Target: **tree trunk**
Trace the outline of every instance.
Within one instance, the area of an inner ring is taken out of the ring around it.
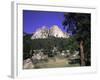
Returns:
[[[29,52],[30,58],[31,58],[33,54],[32,51],[32,50],[31,48]]]
[[[81,66],[85,66],[85,61],[84,54],[83,41],[82,39],[80,42],[80,64]]]

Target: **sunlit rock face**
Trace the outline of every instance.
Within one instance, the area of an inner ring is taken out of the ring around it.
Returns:
[[[60,29],[57,25],[53,25],[50,29],[49,31],[51,32],[49,32],[50,36],[52,36],[62,38],[68,38],[69,36]]]
[[[42,38],[47,38],[48,36],[48,29],[44,26],[36,30],[36,32],[32,35],[31,39],[35,39]]]
[[[65,32],[62,31],[57,25],[53,25],[49,30],[46,26],[44,26],[36,30],[36,32],[34,32],[31,38],[32,39],[45,38],[51,37],[64,38],[69,38],[69,34]]]

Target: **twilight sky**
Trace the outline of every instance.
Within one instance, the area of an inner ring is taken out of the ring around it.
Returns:
[[[36,29],[43,26],[47,26],[49,28],[54,25],[58,25],[62,30],[62,31],[66,31],[63,29],[62,21],[64,20],[64,13],[62,12],[52,12],[48,11],[50,12],[46,11],[39,11],[27,10],[23,10],[23,31],[28,33],[32,33],[32,32],[36,31]]]

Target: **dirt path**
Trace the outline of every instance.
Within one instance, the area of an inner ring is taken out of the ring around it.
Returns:
[[[50,68],[63,67],[72,67],[79,66],[79,64],[69,64],[67,59],[65,58],[60,58],[56,57],[54,58],[49,58],[48,62],[43,62],[39,63],[35,66],[38,66],[35,68]]]

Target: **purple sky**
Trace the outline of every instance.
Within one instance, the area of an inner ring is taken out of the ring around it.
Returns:
[[[62,21],[64,20],[64,13],[62,12],[57,12],[43,11],[39,11],[27,10],[23,10],[23,31],[27,33],[31,33],[35,31],[36,31],[36,29],[43,26],[47,26],[49,28],[54,25],[58,25],[62,30],[62,31],[66,31],[63,29]]]

